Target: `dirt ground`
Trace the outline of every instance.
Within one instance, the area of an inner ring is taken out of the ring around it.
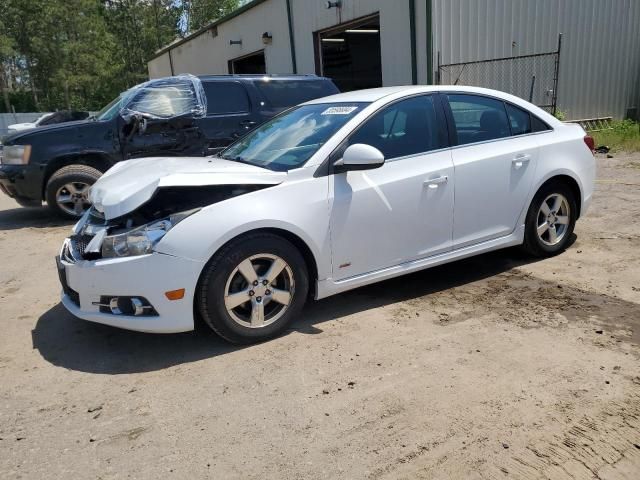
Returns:
[[[640,467],[640,154],[598,158],[599,178],[592,210],[578,222],[575,242],[562,256],[537,262],[513,249],[489,254],[353,291],[309,305],[295,328],[281,338],[245,349],[229,346],[208,332],[161,336],[123,331],[74,319],[60,306],[54,256],[70,227],[51,220],[46,210],[23,209],[0,194],[0,479],[28,478],[101,479],[126,478],[387,479],[391,478],[460,479],[639,479]]]

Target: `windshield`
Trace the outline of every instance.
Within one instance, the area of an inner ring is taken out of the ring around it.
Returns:
[[[221,158],[250,164],[278,171],[286,171],[300,167],[316,153],[321,146],[349,120],[355,116],[367,104],[363,103],[325,103],[299,106],[272,119],[236,142],[221,153]]]
[[[121,99],[122,101],[122,95],[113,100],[102,109],[96,114],[96,120],[109,120],[113,119],[120,109]]]

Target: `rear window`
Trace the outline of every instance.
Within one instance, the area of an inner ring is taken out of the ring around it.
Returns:
[[[207,100],[207,113],[210,115],[234,113],[243,113],[249,111],[249,100],[245,89],[239,82],[211,82],[203,81],[203,87]]]
[[[290,81],[284,81],[284,80],[257,81],[255,85],[272,107],[277,108],[283,108],[292,106],[314,99],[338,93],[338,89],[330,81],[312,81],[308,80]]]

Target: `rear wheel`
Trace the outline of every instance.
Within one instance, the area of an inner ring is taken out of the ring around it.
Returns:
[[[523,246],[528,253],[541,257],[554,255],[564,250],[570,241],[575,225],[577,214],[577,206],[575,197],[571,189],[564,184],[558,182],[544,185],[535,196],[528,211],[525,224],[525,240]]]
[[[308,275],[305,261],[294,245],[283,238],[269,233],[252,234],[233,242],[217,253],[204,269],[196,296],[196,306],[203,319],[214,331],[227,340],[234,343],[251,343],[265,340],[281,334],[301,311],[308,293]]]
[[[67,218],[78,219],[91,206],[88,197],[89,188],[102,174],[98,169],[83,165],[70,165],[60,169],[52,175],[47,184],[45,195],[48,206],[57,214]]]

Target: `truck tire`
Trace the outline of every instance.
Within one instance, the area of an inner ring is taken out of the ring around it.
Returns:
[[[47,183],[45,194],[45,198],[50,209],[58,215],[70,219],[78,219],[90,206],[88,195],[89,187],[103,174],[98,170],[89,166],[76,164],[78,165],[68,165],[58,170],[52,175]]]

